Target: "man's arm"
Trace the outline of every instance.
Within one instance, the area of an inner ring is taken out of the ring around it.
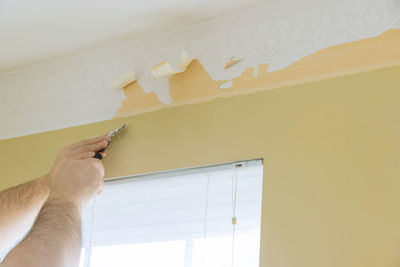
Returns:
[[[49,188],[47,175],[22,185],[17,186],[0,193],[0,252],[14,244],[22,238],[24,234],[28,232],[32,226],[34,221],[47,198],[49,194]]]
[[[5,267],[24,266],[34,267],[38,266],[45,267],[78,266],[79,262],[81,243],[81,212],[84,206],[93,196],[102,191],[103,185],[104,168],[100,160],[93,158],[95,152],[104,148],[109,143],[109,137],[103,136],[74,144],[61,150],[52,169],[47,177],[45,183],[49,183],[50,193],[47,200],[41,208],[32,229],[23,241],[8,254],[3,263]]]
[[[81,225],[80,208],[70,201],[56,196],[50,196],[48,200],[41,209],[34,226],[31,231],[23,241],[7,255],[4,261],[4,267],[15,267],[19,266],[34,267],[38,266],[49,267],[77,267],[79,263],[81,243]]]

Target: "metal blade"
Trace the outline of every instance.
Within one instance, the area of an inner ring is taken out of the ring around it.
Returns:
[[[108,133],[108,136],[112,137],[113,136],[114,136],[121,130],[126,127],[126,124],[123,125],[116,129]]]

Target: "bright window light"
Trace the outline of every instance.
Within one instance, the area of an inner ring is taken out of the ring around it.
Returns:
[[[147,267],[159,266],[168,267],[184,267],[185,245],[185,241],[180,240],[178,241],[156,242],[122,245],[102,246],[93,248],[92,254],[91,267],[108,267],[112,266],[125,267],[130,267],[134,266]]]
[[[205,242],[202,238],[194,240],[192,263],[191,267],[201,267],[205,266],[210,267],[232,267],[231,263],[232,261],[232,236],[228,235],[229,236],[222,236],[206,238]],[[240,253],[234,253],[234,267],[244,266],[242,267],[249,266],[253,267],[259,266],[259,250],[260,234],[259,229],[252,231],[250,231],[246,234],[235,236],[235,247],[236,251],[240,251]]]

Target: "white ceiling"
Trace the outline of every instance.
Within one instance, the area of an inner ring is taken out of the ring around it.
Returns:
[[[193,24],[258,8],[281,0],[163,0],[146,0],[142,1],[134,0],[44,0],[0,0],[0,72],[5,72],[31,65],[75,54],[106,46],[113,43],[128,40],[184,27]]]

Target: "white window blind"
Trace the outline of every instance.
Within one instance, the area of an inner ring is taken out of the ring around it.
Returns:
[[[254,160],[241,163],[241,167],[231,164],[148,175],[107,182],[105,191],[95,199],[91,205],[85,210],[83,218],[83,243],[81,267],[129,267],[133,266],[146,267],[258,267],[260,235],[262,188],[262,160]],[[236,216],[236,225],[233,221]]]

